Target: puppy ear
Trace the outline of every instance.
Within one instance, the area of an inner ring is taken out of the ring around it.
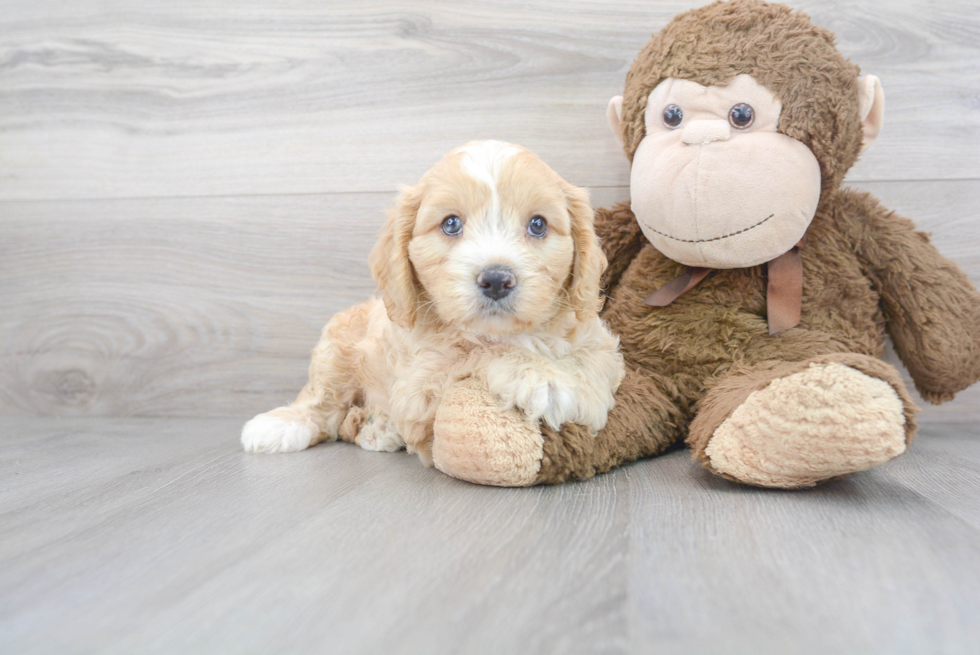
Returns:
[[[421,202],[421,193],[417,187],[402,187],[394,208],[384,226],[380,237],[370,255],[369,261],[372,275],[383,297],[389,320],[409,329],[414,326],[419,302],[420,289],[409,259],[408,248]]]
[[[566,202],[571,219],[571,231],[575,248],[571,283],[568,289],[569,299],[579,321],[583,321],[598,314],[602,304],[600,293],[600,278],[607,265],[607,260],[600,246],[594,230],[594,213],[586,190],[568,185],[565,189]]]

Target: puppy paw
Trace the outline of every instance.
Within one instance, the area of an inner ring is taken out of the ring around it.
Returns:
[[[505,379],[489,383],[489,389],[500,401],[504,409],[517,408],[527,418],[534,421],[541,420],[554,429],[558,429],[563,423],[574,420],[578,414],[576,395],[573,388],[554,378],[549,379],[533,370],[529,369],[521,372],[514,372],[509,380]]]
[[[370,416],[361,427],[355,440],[360,447],[366,450],[378,452],[395,452],[404,448],[406,444],[393,423],[381,418]]]
[[[280,453],[300,451],[307,448],[312,444],[319,431],[317,425],[311,421],[299,419],[294,420],[273,416],[271,412],[259,415],[247,422],[243,428],[241,436],[241,441],[245,451],[253,453]]]

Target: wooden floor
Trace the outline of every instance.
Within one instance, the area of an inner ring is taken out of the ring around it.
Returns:
[[[239,421],[230,419],[0,419],[0,651],[7,653],[570,653],[977,653],[980,626],[980,429],[963,425],[928,426],[909,454],[877,470],[806,492],[778,492],[737,487],[699,470],[684,451],[632,465],[584,483],[532,489],[497,489],[465,484],[423,467],[413,455],[366,452],[347,444],[329,444],[291,455],[246,455],[237,448]]]

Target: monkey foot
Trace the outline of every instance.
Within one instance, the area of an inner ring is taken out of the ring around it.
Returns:
[[[735,480],[759,486],[788,488],[807,487],[828,479],[871,468],[902,454],[906,448],[906,424],[902,400],[889,383],[837,362],[811,364],[804,370],[772,380],[765,388],[754,390],[714,431],[703,452],[702,459],[713,470]]]

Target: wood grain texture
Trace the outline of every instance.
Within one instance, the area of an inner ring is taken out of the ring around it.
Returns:
[[[88,420],[41,424],[4,419],[2,432],[31,430],[35,437],[3,444],[3,480],[16,483],[0,504],[0,639],[17,652],[395,652],[479,652],[494,643],[500,652],[616,651],[626,632],[624,612],[626,511],[615,478],[598,479],[585,496],[574,486],[548,493],[493,489],[457,482],[421,465],[406,453],[376,456],[354,447],[312,449],[299,457],[251,457],[239,452],[237,421],[128,420],[101,424]],[[53,471],[73,471],[45,483]]]
[[[96,0],[7,1],[0,13],[0,651],[23,653],[323,652],[404,653],[975,652],[980,633],[980,388],[922,414],[924,428],[907,456],[874,471],[803,493],[750,490],[710,477],[681,452],[634,464],[582,484],[515,490],[476,487],[423,468],[412,455],[370,453],[339,443],[287,456],[247,456],[236,441],[244,418],[291,399],[305,379],[309,353],[329,315],[366,298],[373,289],[365,261],[397,183],[411,183],[449,148],[474,138],[500,138],[529,146],[574,184],[590,186],[597,206],[628,198],[628,166],[605,124],[604,109],[641,45],[676,13],[708,1],[402,2],[103,2]],[[980,282],[980,9],[974,0],[793,1],[838,35],[841,50],[883,81],[887,96],[885,131],[848,177],[933,234],[936,245]],[[24,418],[15,414],[61,414],[64,418]]]
[[[976,426],[928,426],[908,455],[880,468],[819,488],[815,494],[749,489],[712,476],[679,457],[671,457],[645,475],[630,475],[631,545],[630,559],[632,610],[642,617],[630,637],[634,652],[656,642],[658,653],[708,652],[719,649],[727,653],[791,652],[876,653],[967,653],[975,648],[980,631],[975,619],[980,599],[980,547],[977,542],[978,476]]]
[[[652,3],[646,0],[609,3],[582,1],[283,3],[128,2],[124,7],[92,0],[33,2],[6,2],[0,21],[0,199],[144,197],[382,191],[416,178],[447,149],[474,138],[499,138],[527,145],[582,186],[625,186],[628,182],[627,165],[604,122],[607,99],[621,90],[626,71],[642,44],[676,13],[703,4],[702,0]],[[794,4],[837,33],[842,51],[882,79],[888,98],[885,132],[852,173],[853,180],[977,179],[980,175],[980,11],[974,0],[841,3],[829,0],[802,0]]]
[[[495,489],[454,481],[406,454],[368,453],[348,444],[329,444],[291,455],[246,455],[237,448],[239,421],[226,419],[76,419],[0,417],[0,642],[7,653],[323,652],[366,653],[591,653],[794,652],[971,653],[980,637],[980,457],[977,426],[929,426],[907,455],[884,467],[806,492],[777,492],[738,487],[706,474],[683,451],[622,468],[584,483],[534,489]]]
[[[296,394],[321,328],[333,313],[367,298],[374,291],[366,261],[382,219],[388,196],[361,194],[267,198],[129,201],[8,204],[3,224],[7,238],[0,245],[0,331],[3,378],[0,404],[9,412],[81,414],[211,415],[290,400]],[[31,379],[30,388],[20,387],[24,379]]]
[[[0,414],[195,416],[254,414],[291,400],[305,381],[309,357],[320,330],[333,313],[366,299],[374,290],[365,261],[394,194],[333,194],[302,196],[1,203],[0,227],[6,236],[0,246]],[[973,218],[980,203],[980,181],[873,183],[864,185],[896,211],[917,219],[922,228],[933,232],[938,248],[959,262],[980,285],[980,224]],[[973,388],[940,408],[927,408],[922,420],[980,420],[980,389]],[[594,190],[593,200],[601,206],[628,197],[627,188]]]

